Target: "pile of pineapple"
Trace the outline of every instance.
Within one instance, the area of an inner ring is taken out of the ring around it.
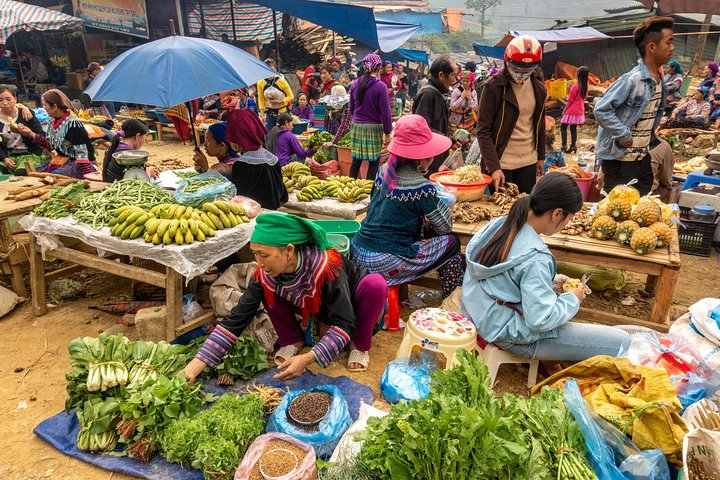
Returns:
[[[591,230],[591,236],[598,239],[605,240],[614,239],[621,244],[628,245],[637,253],[642,255],[650,253],[656,249],[669,246],[672,236],[671,226],[672,209],[655,197],[641,197],[638,191],[630,186],[622,185],[613,189],[607,197],[598,205],[598,209],[594,215]]]

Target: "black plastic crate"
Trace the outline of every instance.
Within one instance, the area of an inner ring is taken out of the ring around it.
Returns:
[[[713,243],[713,239],[717,223],[717,219],[713,222],[706,222],[691,220],[687,218],[691,209],[686,207],[680,207],[680,219],[685,228],[681,225],[678,226],[678,234],[680,250],[681,253],[707,257],[709,256]]]

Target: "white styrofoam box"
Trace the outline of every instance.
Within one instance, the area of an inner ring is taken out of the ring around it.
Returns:
[[[698,187],[682,191],[678,202],[679,206],[690,208],[697,205],[705,205],[713,207],[718,212],[720,212],[720,191],[720,186],[714,186],[710,188]]]

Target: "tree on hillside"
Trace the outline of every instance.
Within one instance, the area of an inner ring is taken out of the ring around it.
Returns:
[[[468,9],[472,9],[480,12],[481,35],[484,39],[485,35],[485,27],[490,24],[490,20],[486,18],[486,11],[489,9],[502,3],[502,0],[465,0],[465,4]]]

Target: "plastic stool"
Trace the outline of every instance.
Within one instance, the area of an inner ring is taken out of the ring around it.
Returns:
[[[399,295],[400,285],[396,285],[388,287],[388,306],[386,315],[384,321],[389,332],[396,332],[400,330],[399,322],[400,318],[400,302]]]
[[[701,170],[688,174],[682,188],[683,191],[695,187],[701,183],[716,185],[720,186],[720,174],[707,175]]]
[[[477,350],[482,356],[488,368],[492,386],[494,385],[498,370],[501,364],[529,364],[529,371],[527,383],[527,387],[530,388],[536,384],[539,364],[539,360],[534,360],[521,357],[507,351],[503,350],[492,344],[487,344],[483,350],[479,345]]]
[[[405,328],[403,340],[398,350],[396,358],[405,358],[421,350],[431,351],[442,354],[446,359],[444,367],[441,362],[441,368],[451,368],[456,362],[456,353],[459,348],[472,352],[476,345],[476,330],[474,324],[460,314],[437,308],[426,308],[415,311],[410,317]]]

